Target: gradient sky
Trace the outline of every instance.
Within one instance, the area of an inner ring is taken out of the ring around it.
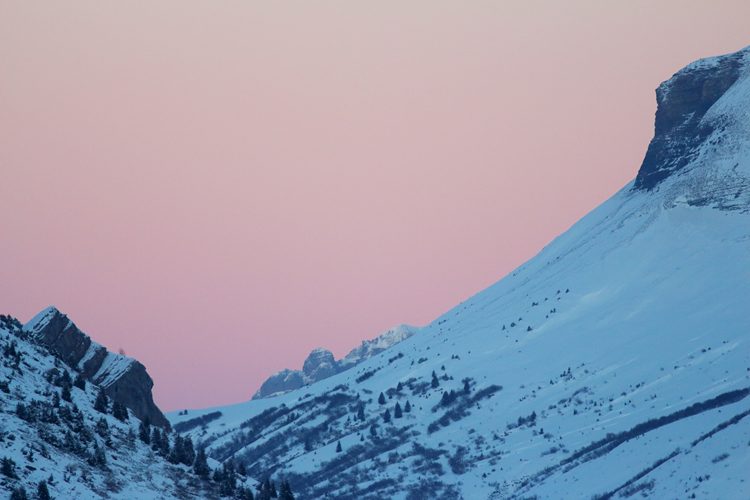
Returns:
[[[40,2],[25,0],[0,2],[0,311],[26,321],[48,305],[56,305],[98,342],[142,361],[155,381],[155,400],[164,411],[247,401],[269,374],[286,367],[299,369],[310,350],[323,345],[340,358],[358,344],[398,324],[423,325],[508,273],[635,177],[652,136],[656,86],[694,59],[736,51],[750,44],[750,1],[486,2],[398,1],[282,2],[210,1]]]

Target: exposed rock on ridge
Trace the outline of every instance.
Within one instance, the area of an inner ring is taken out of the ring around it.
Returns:
[[[332,353],[326,349],[320,348],[313,350],[303,364],[303,370],[305,377],[313,383],[329,377],[338,373],[336,362]]]
[[[110,352],[103,346],[93,341],[62,313],[54,307],[49,307],[40,313],[24,326],[24,330],[32,335],[35,341],[48,347],[57,353],[69,366],[78,368],[85,377],[93,383],[102,387],[110,398],[125,405],[141,420],[148,417],[153,425],[165,426],[169,423],[154,402],[152,393],[153,381],[142,364],[134,359]]]
[[[322,380],[347,370],[387,349],[418,332],[422,328],[406,325],[400,325],[382,334],[373,340],[365,341],[340,360],[336,361],[332,353],[328,350],[321,348],[314,349],[303,364],[303,370],[293,370],[285,369],[274,374],[265,381],[252,399],[259,399],[284,393]]]
[[[651,190],[668,177],[684,168],[698,157],[701,148],[716,131],[721,132],[727,125],[725,116],[707,116],[708,112],[727,91],[735,85],[742,74],[750,48],[746,48],[733,54],[701,60],[687,66],[657,88],[656,92],[658,105],[655,118],[655,135],[651,141],[635,181],[634,190]]]

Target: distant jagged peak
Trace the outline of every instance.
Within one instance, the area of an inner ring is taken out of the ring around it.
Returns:
[[[350,358],[359,359],[358,363],[369,358],[386,349],[406,339],[419,332],[424,327],[418,327],[405,324],[401,324],[383,333],[374,339],[367,341],[362,341],[361,345],[351,351],[345,357],[345,359]]]
[[[682,182],[693,191],[686,194],[699,204],[715,203],[720,208],[735,209],[746,204],[748,176],[750,172],[747,156],[750,109],[750,46],[734,53],[700,60],[686,66],[657,88],[657,109],[655,117],[655,132],[634,183],[634,190],[651,191],[668,178],[675,179],[693,171],[693,177]],[[731,184],[733,193],[724,193]],[[736,196],[738,183],[742,195]]]
[[[272,375],[264,382],[259,390],[253,395],[252,399],[258,399],[280,395],[285,393],[322,380],[347,370],[393,346],[419,332],[423,328],[402,324],[383,333],[374,339],[362,341],[361,345],[349,352],[343,359],[336,361],[331,351],[321,347],[312,350],[304,362],[302,370],[294,370],[284,369]]]

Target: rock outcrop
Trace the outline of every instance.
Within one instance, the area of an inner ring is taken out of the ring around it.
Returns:
[[[283,393],[302,387],[304,384],[304,377],[302,371],[285,369],[274,374],[263,383],[256,395],[261,394],[261,397],[274,394]]]
[[[408,325],[402,324],[385,332],[376,338],[368,341],[362,341],[361,345],[355,348],[346,355],[343,359],[339,361],[340,368],[347,369],[375,356],[417,333],[421,328]]]
[[[382,334],[373,340],[365,341],[340,360],[336,361],[331,351],[321,348],[314,349],[305,361],[302,370],[293,370],[285,369],[269,377],[251,399],[259,399],[279,395],[322,380],[347,370],[395,345],[418,332],[421,328],[408,325],[400,325]]]
[[[314,349],[303,364],[303,371],[305,378],[313,383],[336,374],[338,371],[333,354],[328,350],[321,348]]]
[[[726,125],[721,118],[706,117],[708,110],[738,81],[749,49],[745,49],[733,54],[698,61],[681,70],[656,89],[657,109],[655,117],[655,135],[651,141],[635,182],[634,189],[651,190],[665,179],[694,161],[697,157],[701,147],[714,133]]]
[[[123,355],[111,353],[103,346],[93,341],[74,324],[69,318],[54,307],[49,307],[40,313],[24,326],[24,331],[30,334],[35,341],[50,348],[67,364],[77,369],[91,382],[102,387],[107,395],[114,401],[120,402],[132,411],[136,417],[142,420],[148,417],[153,425],[168,426],[167,420],[154,402],[152,393],[153,381],[142,364],[136,360]]]

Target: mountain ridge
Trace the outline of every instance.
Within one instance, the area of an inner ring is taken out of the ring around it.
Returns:
[[[168,427],[169,423],[154,402],[152,393],[153,381],[142,364],[136,360],[120,354],[111,353],[103,346],[95,342],[78,328],[76,324],[52,305],[38,314],[23,326],[23,331],[33,336],[35,340],[57,352],[66,363],[79,369],[88,380],[104,389],[108,397],[123,404],[134,412],[137,418],[143,420],[148,418],[153,425]]]
[[[252,399],[259,399],[276,396],[320,381],[324,379],[352,368],[358,364],[412,336],[420,331],[422,327],[418,327],[402,324],[385,332],[371,340],[363,340],[361,344],[353,349],[342,359],[336,360],[329,350],[322,348],[315,348],[304,362],[302,370],[284,369],[270,376],[256,392]]]
[[[431,498],[560,499],[631,497],[670,498],[682,492],[702,498],[738,498],[749,491],[744,477],[750,462],[750,353],[747,342],[750,320],[746,299],[750,291],[750,47],[731,55],[692,63],[661,86],[654,137],[637,177],[506,277],[440,316],[392,351],[402,355],[380,354],[345,372],[271,400],[258,400],[221,407],[221,417],[189,433],[214,459],[242,461],[252,473],[265,469],[289,480],[302,499],[333,497],[344,499],[389,498],[415,500]],[[672,128],[662,127],[675,83],[700,69],[699,87],[721,90],[699,118],[689,106],[704,106],[708,101],[686,99]],[[740,73],[727,88],[723,61],[728,60]],[[186,418],[172,413],[167,416],[175,424]],[[193,417],[217,409],[190,411]]]

